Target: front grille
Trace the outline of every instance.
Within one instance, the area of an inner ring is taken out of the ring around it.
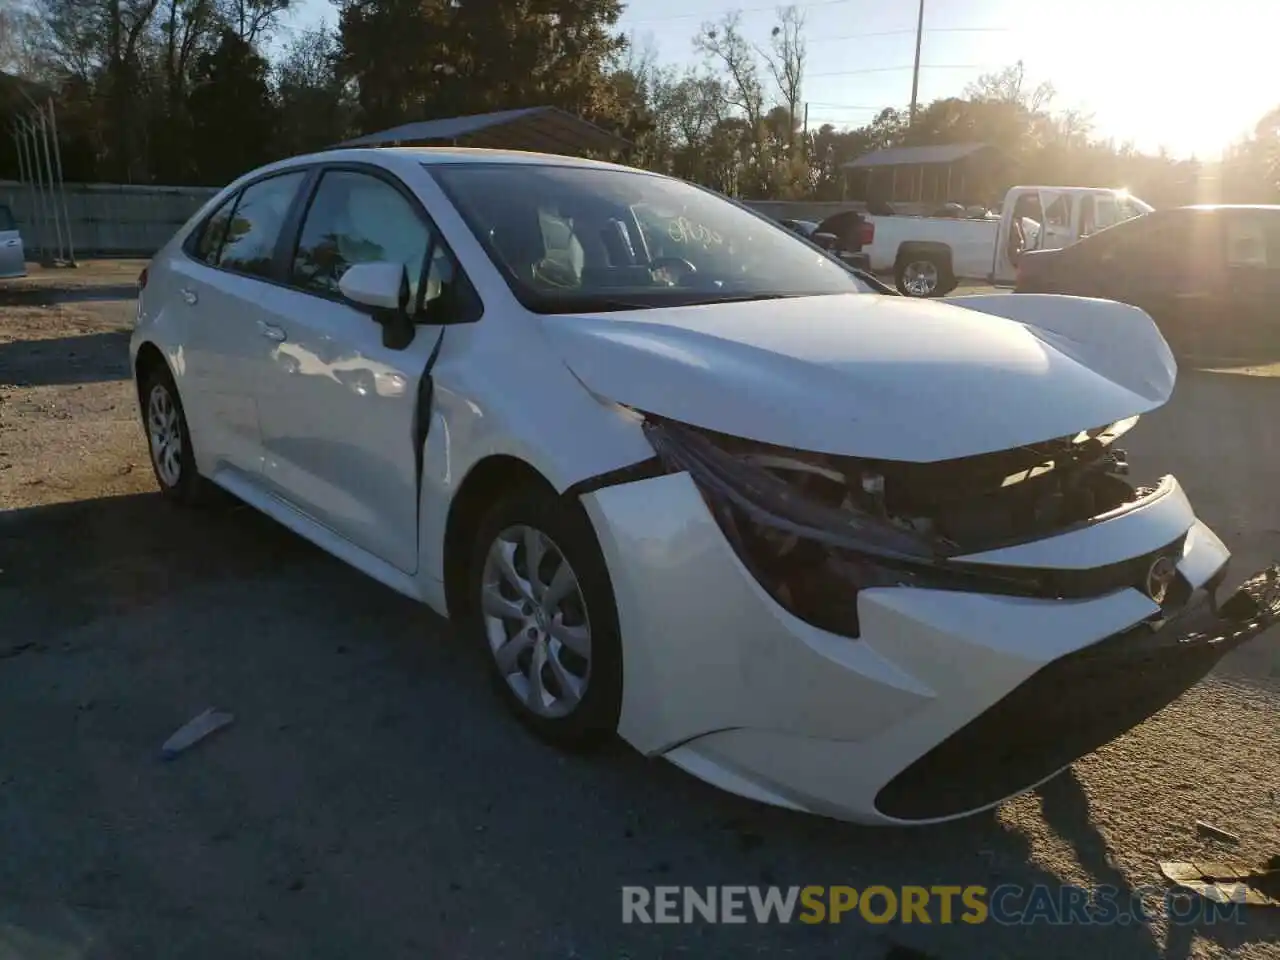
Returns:
[[[1206,675],[1226,652],[1266,627],[1236,630],[1206,605],[1158,632],[1145,623],[1050,663],[1001,700],[901,772],[878,793],[875,806],[884,814],[902,820],[924,820],[956,815],[991,805],[1041,780],[1124,733],[1167,705]]]
[[[1131,587],[1149,596],[1147,577],[1154,563],[1161,557],[1167,557],[1175,563],[1182,557],[1185,534],[1160,548],[1126,560],[1094,568],[1081,569],[1033,568],[971,563],[954,560],[953,565],[968,572],[994,578],[1007,578],[1009,583],[1017,586],[1006,591],[998,591],[993,588],[991,592],[1014,592],[1055,599],[1082,599],[1101,596]],[[1164,601],[1166,605],[1179,596],[1183,601],[1189,592],[1184,581],[1175,581]],[[1024,585],[1034,583],[1034,588],[1029,589]]]

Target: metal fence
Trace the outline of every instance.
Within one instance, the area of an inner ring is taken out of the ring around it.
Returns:
[[[63,187],[61,155],[57,131],[55,108],[51,98],[42,104],[35,102],[19,84],[17,88],[26,101],[28,110],[14,114],[11,128],[19,169],[19,185],[26,193],[32,226],[31,237],[23,237],[28,250],[38,250],[41,263],[50,266],[76,266],[76,257]]]
[[[211,187],[62,183],[57,174],[56,156],[51,147],[50,156],[55,156],[52,176],[36,178],[25,172],[37,167],[24,168],[24,178],[19,181],[0,181],[0,202],[11,207],[30,255],[39,255],[47,261],[74,262],[76,257],[149,257],[218,190]],[[850,202],[784,201],[754,200],[745,204],[768,216],[819,221],[830,214],[849,209],[863,209],[863,204]],[[32,132],[29,128],[27,138],[30,152]]]
[[[61,204],[65,214],[60,227],[65,242],[77,257],[149,257],[216,192],[216,188],[104,184],[68,184],[61,187]],[[38,196],[24,183],[0,180],[0,203],[10,205],[29,251],[57,246],[59,233],[52,222],[41,214]]]

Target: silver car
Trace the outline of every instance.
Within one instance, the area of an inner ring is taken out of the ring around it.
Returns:
[[[10,209],[7,205],[0,204],[0,279],[21,277],[26,275],[24,248],[22,238]]]

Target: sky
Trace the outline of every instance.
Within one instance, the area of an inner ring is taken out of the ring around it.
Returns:
[[[1095,136],[1133,142],[1141,150],[1210,160],[1249,131],[1266,111],[1280,104],[1280,72],[1270,58],[1280,56],[1274,39],[1280,26],[1280,8],[1271,0],[1072,0],[926,0],[919,100],[957,95],[976,77],[1022,60],[1031,86],[1048,79],[1058,92],[1051,106],[1092,114]],[[881,107],[909,104],[918,6],[914,0],[801,0],[808,56],[804,88],[811,128],[824,123],[852,127],[867,123]],[[744,34],[760,46],[767,45],[778,5],[758,0],[630,0],[619,24],[639,45],[653,47],[660,62],[693,66],[700,62],[691,40],[701,23],[741,9]],[[296,29],[333,16],[327,0],[303,0],[290,25]]]

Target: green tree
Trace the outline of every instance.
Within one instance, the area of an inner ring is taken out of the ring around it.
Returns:
[[[195,66],[188,106],[191,119],[190,151],[195,179],[201,184],[223,184],[268,160],[276,117],[268,80],[268,64],[253,46],[229,28],[224,28],[215,48],[199,57]]]
[[[350,91],[341,81],[338,74],[339,49],[336,35],[323,27],[299,33],[290,44],[275,69],[278,122],[273,143],[273,154],[287,156],[314,151],[340,142],[350,134],[355,106]]]

